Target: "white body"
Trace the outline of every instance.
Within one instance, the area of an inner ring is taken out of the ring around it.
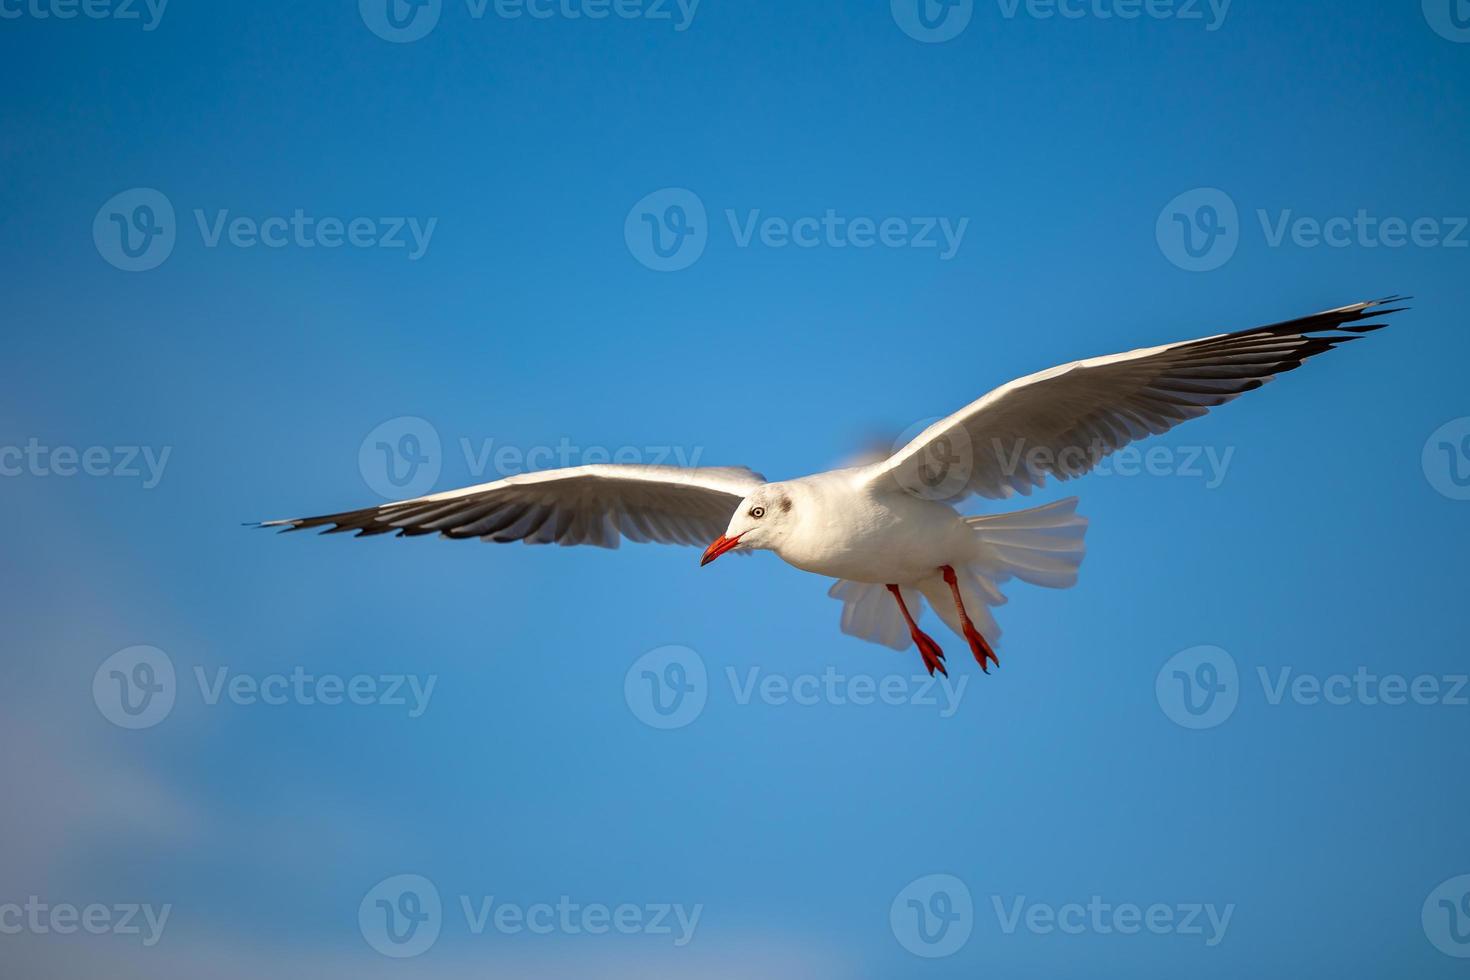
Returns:
[[[941,565],[967,565],[979,555],[975,533],[952,506],[907,493],[886,490],[866,479],[865,467],[825,472],[773,485],[790,491],[794,502],[793,513],[801,515],[788,533],[769,548],[792,566],[816,574],[863,583],[912,585],[934,575]]]
[[[998,587],[1013,576],[1040,585],[1064,589],[1075,583],[1084,552],[1085,520],[1075,514],[1076,497],[1029,510],[984,517],[964,517],[951,504],[924,496],[921,484],[885,478],[885,464],[837,470],[759,486],[746,495],[721,538],[730,548],[770,550],[796,568],[839,580],[828,593],[845,604],[840,627],[849,634],[901,650],[910,640],[909,628],[888,587],[898,587],[910,612],[918,617],[926,602],[958,634],[964,629],[944,569],[952,570],[967,613],[993,646],[1000,631],[989,609],[1006,601]]]

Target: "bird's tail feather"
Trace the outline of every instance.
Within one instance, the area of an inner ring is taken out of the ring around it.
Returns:
[[[969,569],[995,586],[1015,577],[1032,584],[1053,588],[1066,588],[1075,584],[1085,552],[1084,538],[1088,524],[1087,519],[1076,514],[1077,497],[1017,512],[965,518],[965,522],[976,532],[978,554]]]

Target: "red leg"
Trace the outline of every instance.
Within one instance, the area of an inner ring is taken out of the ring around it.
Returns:
[[[948,673],[943,663],[944,655],[942,650],[934,640],[919,629],[906,606],[899,587],[893,583],[886,586],[894,596],[910,631],[912,640],[920,653],[931,677],[937,671],[947,677]]]
[[[952,565],[941,566],[943,577],[950,589],[960,616],[964,635],[976,659],[984,671],[988,673],[987,659],[999,665],[998,658],[990,645],[974,626],[964,606],[958,586],[957,577]]]

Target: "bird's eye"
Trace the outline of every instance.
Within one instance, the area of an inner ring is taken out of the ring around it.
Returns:
[[[750,516],[756,519],[764,517],[766,511],[764,507],[756,506],[750,510]]]

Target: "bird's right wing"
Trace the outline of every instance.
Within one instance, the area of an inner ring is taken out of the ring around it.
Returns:
[[[886,461],[859,471],[862,481],[888,484],[931,499],[957,500],[971,493],[1002,499],[1044,485],[1047,475],[1064,480],[1082,475],[1109,454],[1134,441],[1172,428],[1300,366],[1306,360],[1385,325],[1370,321],[1399,311],[1396,298],[1355,304],[1272,325],[1069,363],[1012,381],[926,429]]]
[[[765,479],[744,467],[685,468],[669,466],[599,464],[519,474],[485,484],[362,509],[314,517],[268,521],[260,526],[288,529],[325,528],[325,533],[356,531],[358,536],[397,532],[401,537],[437,533],[450,538],[476,538],[498,542],[586,544],[616,549],[622,537],[641,542],[649,541],[703,546],[724,531],[741,500]]]

